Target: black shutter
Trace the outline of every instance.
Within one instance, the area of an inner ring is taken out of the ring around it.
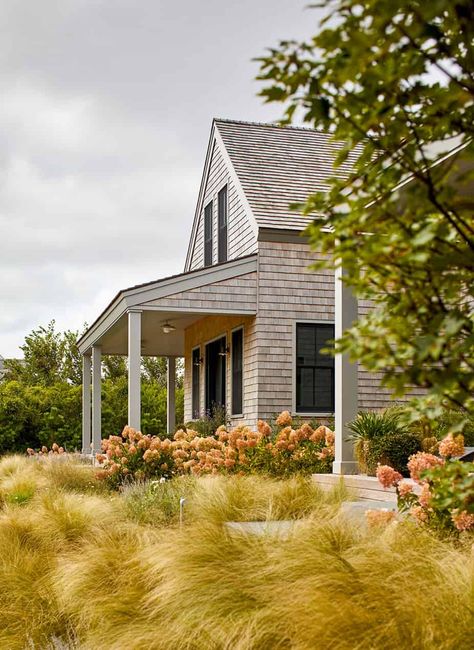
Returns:
[[[200,348],[195,348],[192,353],[192,418],[197,419],[201,416],[200,409],[200,379],[201,367]]]
[[[212,264],[213,251],[212,230],[212,208],[213,206],[212,201],[205,207],[204,214],[204,266],[211,266]]]
[[[243,414],[243,330],[239,329],[232,333],[232,415],[238,415]]]
[[[227,228],[228,216],[227,193],[227,184],[218,192],[218,261],[219,263],[227,261]]]
[[[330,341],[334,339],[334,326],[330,324],[313,324],[299,323],[296,330],[296,411],[302,413],[334,413],[334,356],[321,352],[322,349],[331,347]]]

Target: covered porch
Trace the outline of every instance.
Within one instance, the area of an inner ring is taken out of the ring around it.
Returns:
[[[256,255],[235,261],[186,273],[130,288],[119,293],[79,341],[79,349],[82,355],[83,368],[82,431],[82,454],[97,453],[100,449],[102,434],[102,355],[120,355],[128,357],[128,425],[136,429],[141,429],[141,356],[167,357],[167,432],[173,434],[176,423],[176,359],[185,356],[185,331],[199,321],[210,316],[233,316],[250,317],[256,315]]]

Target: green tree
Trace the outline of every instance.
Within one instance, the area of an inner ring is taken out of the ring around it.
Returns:
[[[23,346],[24,360],[8,361],[9,371],[0,383],[0,454],[9,451],[23,451],[28,447],[36,448],[56,442],[69,450],[81,449],[81,403],[82,359],[77,347],[78,333],[72,331],[56,332],[55,322],[51,321],[48,326],[35,329],[26,338]],[[125,357],[113,355],[103,355],[102,407],[102,428],[104,436],[120,433],[127,422],[127,399],[128,389],[127,362]],[[157,435],[165,435],[167,427],[166,408],[166,359],[144,357],[142,365],[142,432]],[[177,422],[183,421],[183,396],[182,365],[179,361],[176,397]]]
[[[25,343],[19,347],[23,353],[24,359],[10,359],[5,361],[5,368],[9,371],[5,375],[4,380],[15,380],[30,385],[37,385],[50,386],[58,382],[64,381],[76,385],[80,385],[82,381],[82,372],[81,357],[77,347],[78,333],[70,330],[62,333],[56,331],[55,321],[53,319],[46,327],[40,326],[25,337]]]
[[[310,195],[301,210],[316,217],[308,231],[313,246],[328,255],[320,265],[332,268],[341,262],[347,272],[346,280],[360,297],[372,300],[375,308],[353,326],[338,343],[337,348],[360,360],[368,370],[384,372],[384,383],[400,396],[413,384],[426,388],[429,396],[422,404],[434,414],[446,403],[474,412],[474,203],[472,189],[474,162],[474,3],[470,0],[331,0],[316,6],[326,10],[317,35],[305,42],[284,41],[262,58],[259,79],[264,81],[263,98],[285,103],[283,121],[288,124],[297,116],[314,127],[329,130],[341,144],[327,192]],[[459,152],[445,158],[447,150]]]

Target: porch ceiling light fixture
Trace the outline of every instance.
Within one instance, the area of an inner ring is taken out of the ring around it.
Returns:
[[[176,327],[168,322],[165,322],[162,326],[162,330],[164,334],[168,334],[176,330]]]

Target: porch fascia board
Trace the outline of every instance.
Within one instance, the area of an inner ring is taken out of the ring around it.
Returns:
[[[145,304],[148,302],[169,296],[183,291],[187,291],[247,274],[257,271],[257,254],[249,256],[212,267],[208,267],[151,283],[121,291],[118,295],[81,338],[78,343],[78,348],[81,354],[88,354],[92,346],[130,309],[155,310],[160,311],[159,307]],[[195,313],[230,313],[228,309],[224,310],[215,309],[208,311],[204,309],[195,309]],[[231,312],[252,315],[256,311],[243,309]],[[181,309],[173,307],[173,311],[193,312],[193,309]]]
[[[183,291],[187,291],[211,284],[212,284],[257,271],[257,254],[242,258],[218,265],[212,267],[208,267],[174,277],[168,280],[158,281],[152,285],[141,287],[136,290],[128,291],[123,292],[128,308],[134,307],[140,304],[166,297]]]

